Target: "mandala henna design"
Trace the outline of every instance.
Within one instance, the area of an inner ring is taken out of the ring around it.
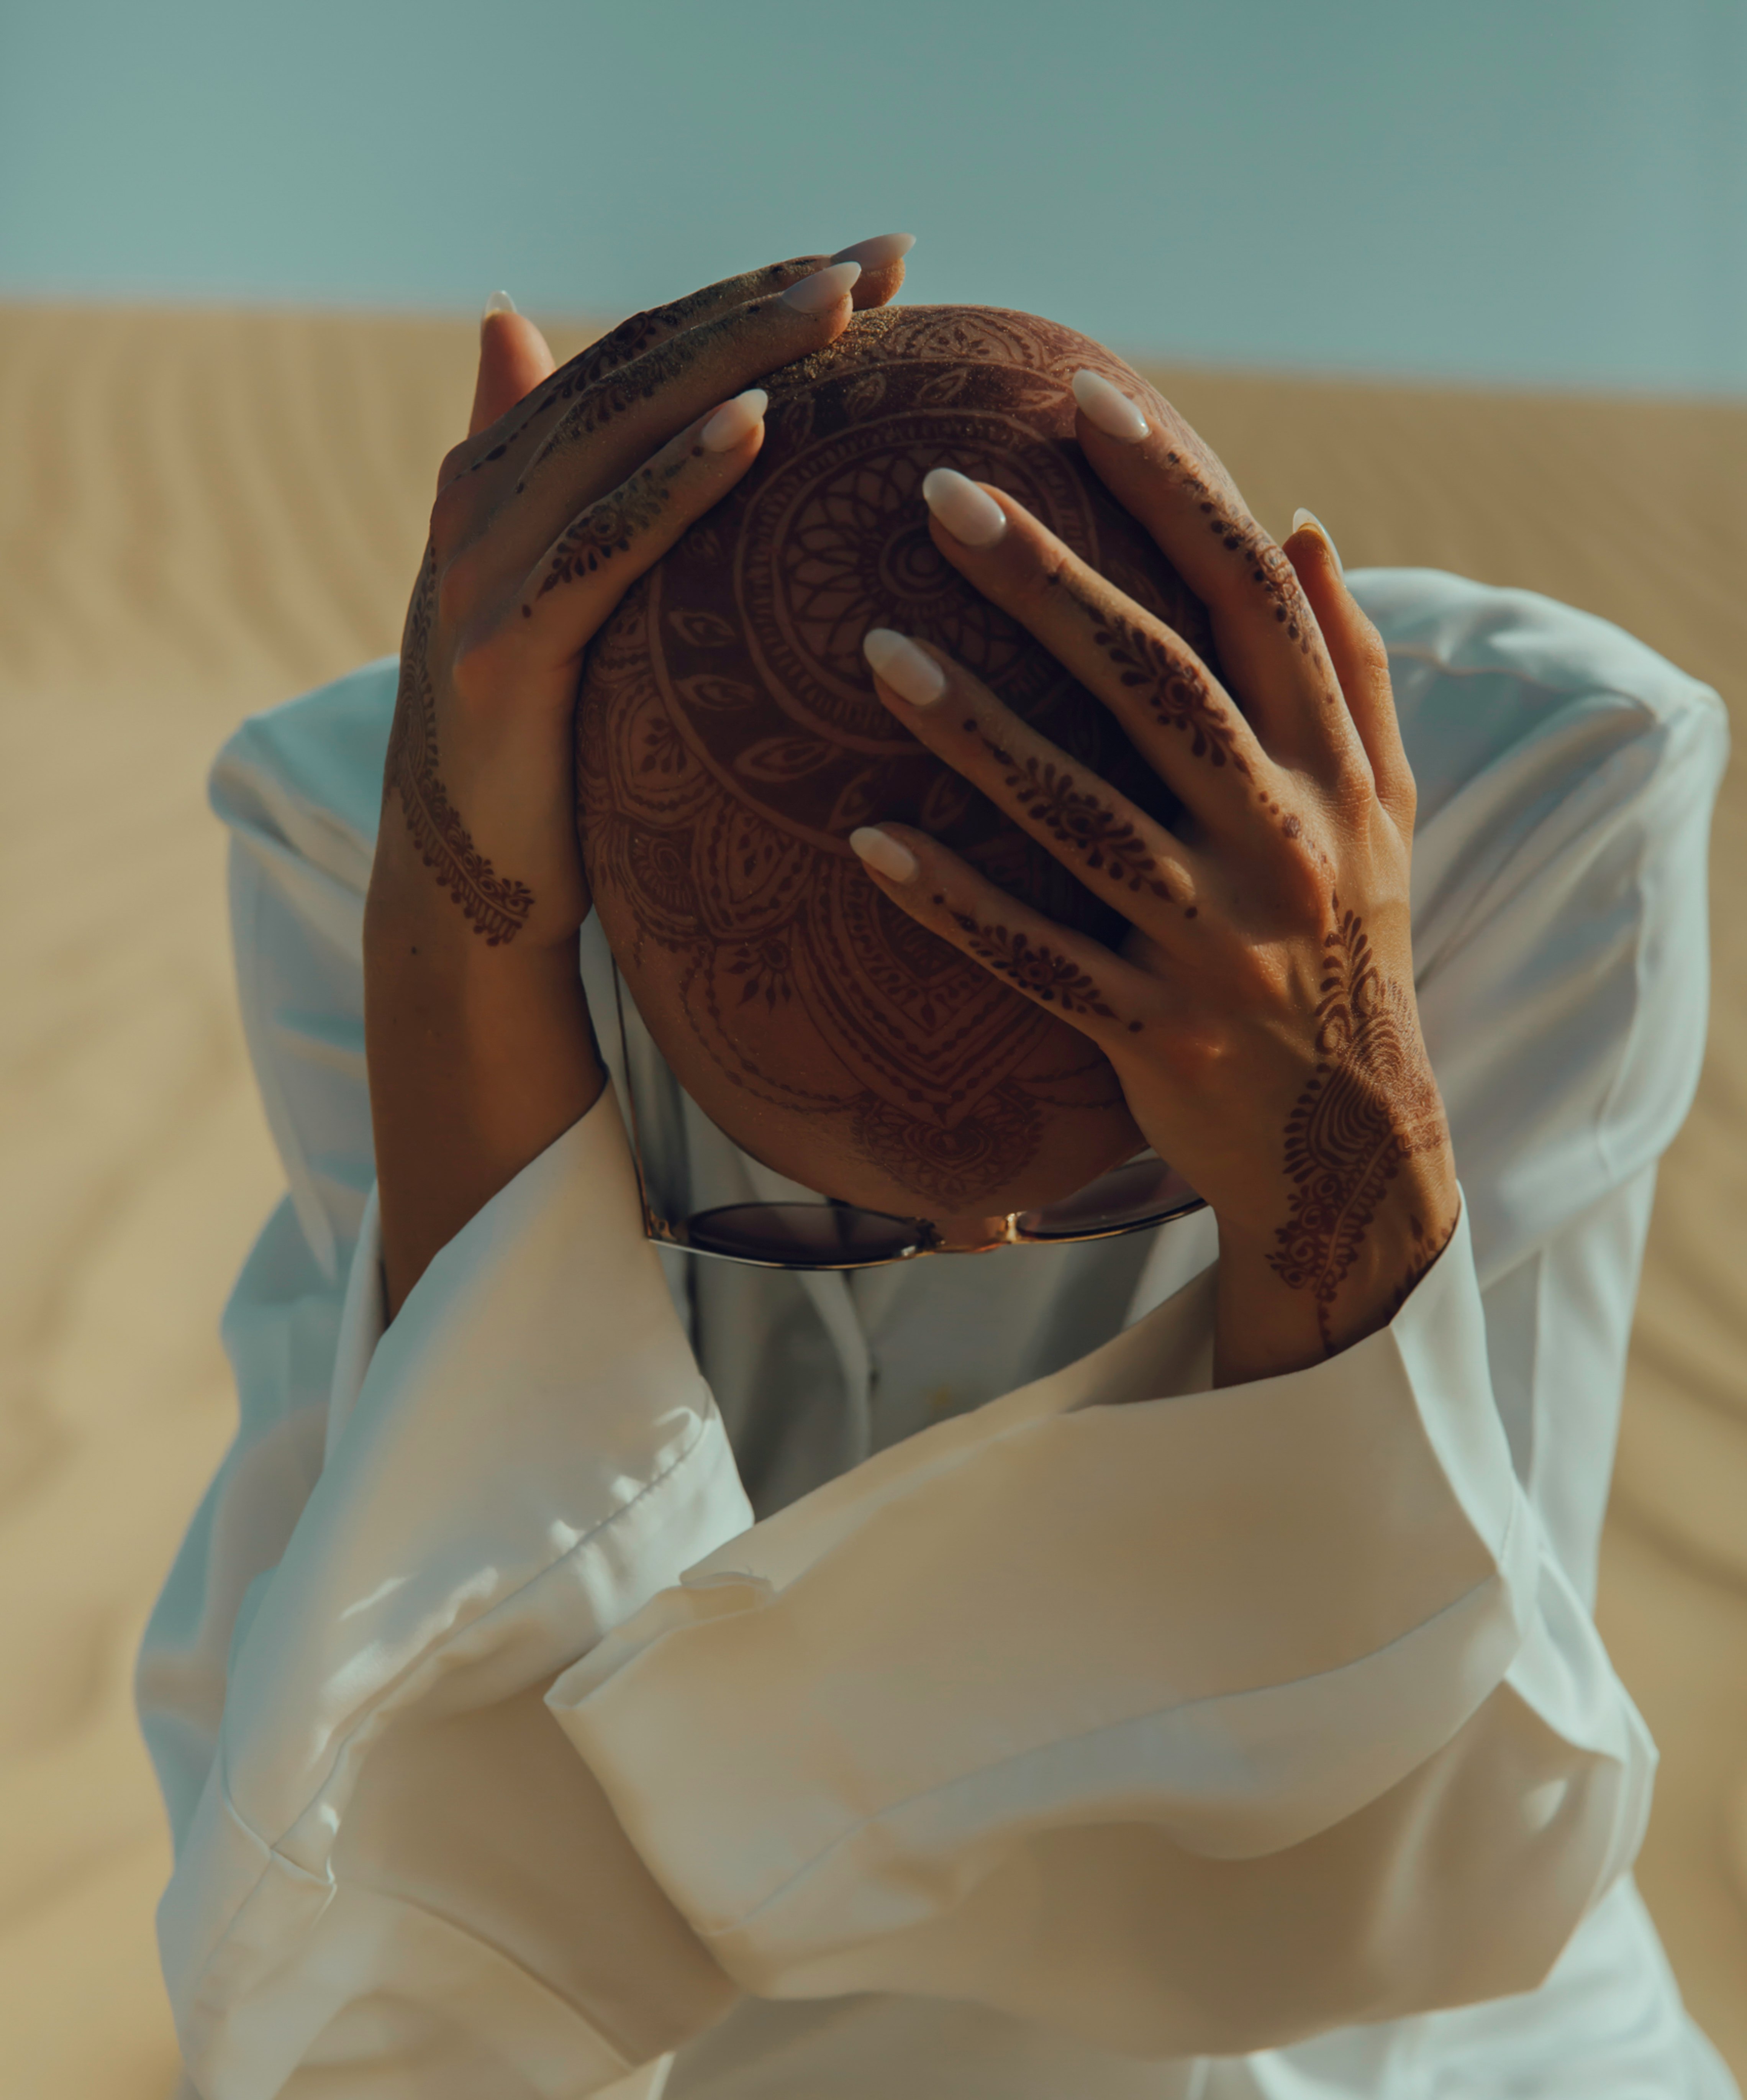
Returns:
[[[478,935],[491,946],[509,944],[523,928],[536,899],[525,882],[501,876],[477,846],[448,798],[440,777],[435,723],[435,698],[426,664],[436,572],[434,554],[429,554],[415,595],[404,654],[400,687],[384,775],[398,796],[409,831],[421,858]]]
[[[949,1126],[925,1123],[897,1110],[871,1091],[861,1096],[851,1108],[849,1127],[852,1144],[872,1163],[889,1173],[894,1157],[905,1165],[904,1180],[940,1216],[961,1214],[971,1208],[1017,1158],[1035,1149],[1041,1120],[1038,1101],[1023,1088],[1009,1084],[992,1091],[977,1106],[976,1112]]]
[[[858,315],[832,344],[769,377],[765,444],[749,472],[629,593],[586,657],[577,713],[578,821],[591,888],[628,986],[683,1087],[742,1144],[787,1145],[840,1176],[832,1193],[942,1215],[972,1211],[996,1192],[1065,1195],[1137,1143],[1118,1077],[1083,1024],[1121,1025],[1091,979],[1048,944],[991,933],[994,968],[901,911],[867,880],[846,843],[856,825],[888,818],[920,825],[1021,903],[1094,939],[1115,940],[1125,929],[1112,891],[1159,881],[1140,823],[1114,814],[1126,804],[1168,827],[1180,805],[1109,713],[1026,631],[971,587],[933,546],[920,482],[942,460],[1009,492],[1095,568],[1114,567],[1130,596],[1213,663],[1207,615],[1148,538],[1087,471],[1074,439],[1073,371],[1090,362],[1123,375],[1105,351],[1046,322],[983,310],[905,308]],[[1105,880],[1096,890],[898,725],[879,701],[860,645],[871,625],[894,624],[944,649],[1083,770],[1075,775],[1007,770]]]
[[[1287,1222],[1278,1229],[1269,1266],[1290,1289],[1311,1290],[1326,1354],[1335,1353],[1332,1310],[1389,1187],[1409,1158],[1442,1145],[1446,1128],[1440,1101],[1424,1053],[1410,998],[1381,973],[1357,914],[1343,910],[1335,899],[1335,929],[1324,938],[1326,966],[1317,1009],[1318,1061],[1287,1120],[1284,1169],[1294,1185]],[[1397,1308],[1438,1252],[1417,1218],[1411,1224],[1416,1245],[1423,1247],[1394,1299]]]
[[[1193,755],[1216,767],[1229,765],[1238,776],[1251,778],[1251,767],[1238,747],[1237,731],[1229,711],[1214,698],[1206,679],[1152,633],[1115,614],[1110,614],[1094,629],[1094,641],[1117,672],[1122,686],[1137,693],[1159,724],[1188,737]]]

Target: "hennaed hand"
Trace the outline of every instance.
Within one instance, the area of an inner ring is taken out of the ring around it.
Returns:
[[[1138,404],[1089,372],[1077,377],[1078,435],[1088,461],[1208,607],[1229,690],[1176,633],[1084,564],[1010,496],[946,469],[927,482],[934,544],[973,585],[1030,629],[1105,706],[1183,804],[1185,818],[1167,829],[1034,730],[938,648],[876,629],[865,644],[881,699],[893,714],[1129,921],[1119,953],[1021,906],[922,832],[896,823],[868,828],[852,840],[880,889],[901,909],[1096,1041],[1112,1061],[1140,1129],[1207,1198],[1220,1220],[1217,1374],[1224,1383],[1296,1368],[1349,1345],[1389,1319],[1454,1231],[1459,1204],[1446,1119],[1419,1030],[1412,968],[1409,881],[1415,797],[1380,639],[1348,590],[1330,541],[1312,520],[1277,546],[1254,520],[1218,460],[1158,396]]]
[[[555,372],[537,332],[518,317],[487,317],[472,433],[443,461],[426,549],[408,613],[365,925],[366,1032],[389,1303],[395,1309],[435,1253],[504,1185],[591,1105],[602,1083],[576,966],[576,937],[590,906],[576,830],[572,718],[584,651],[627,591],[751,467],[763,440],[761,376],[834,340],[857,308],[882,304],[901,285],[907,236],[883,236],[832,257],[801,258],[739,276],[633,318]]]

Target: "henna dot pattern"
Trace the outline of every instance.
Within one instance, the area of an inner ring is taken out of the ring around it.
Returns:
[[[1168,823],[1177,805],[1106,711],[1024,629],[969,586],[933,545],[921,481],[945,464],[1008,492],[1212,664],[1207,615],[1155,548],[1084,467],[1074,440],[1073,373],[1088,365],[1143,399],[1151,390],[1100,346],[1044,320],[995,309],[909,307],[859,315],[833,346],[769,377],[765,446],[750,472],[633,590],[589,651],[578,709],[579,829],[602,921],[637,1006],[686,1092],[748,1151],[824,1193],[889,1211],[940,1217],[1020,1208],[1073,1193],[1139,1142],[1109,1061],[1069,1017],[1103,1018],[1096,989],[1052,948],[989,931],[987,965],[900,911],[867,879],[847,843],[857,827],[890,818],[934,836],[998,888],[1095,939],[1120,937],[1114,893],[1164,890],[1125,804]],[[1001,759],[1041,831],[1083,854],[1090,888],[915,740],[878,700],[861,643],[876,624],[917,636],[955,657],[1084,770],[1069,775]]]

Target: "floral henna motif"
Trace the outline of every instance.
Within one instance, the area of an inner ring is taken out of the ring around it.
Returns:
[[[659,471],[646,468],[613,493],[592,506],[568,527],[554,548],[549,567],[536,593],[536,598],[599,569],[616,555],[628,552],[635,536],[654,525],[672,500],[671,483],[686,462],[677,460]],[[523,617],[532,617],[532,604],[523,602]]]
[[[1119,816],[1096,795],[1081,789],[1070,770],[1032,755],[1021,763],[967,721],[991,757],[1005,769],[1004,783],[1021,807],[1058,841],[1075,849],[1088,869],[1104,873],[1114,885],[1168,900],[1168,887],[1158,878],[1156,861],[1132,822]]]
[[[1326,1354],[1335,1353],[1332,1310],[1387,1190],[1407,1160],[1442,1144],[1446,1131],[1440,1096],[1426,1061],[1410,999],[1381,973],[1357,914],[1343,911],[1335,899],[1336,928],[1325,937],[1326,968],[1317,1010],[1318,1063],[1294,1107],[1285,1132],[1285,1168],[1294,1186],[1287,1223],[1277,1229],[1270,1266],[1289,1288],[1312,1291]],[[1418,1254],[1393,1301],[1398,1308],[1440,1250],[1417,1217],[1410,1224]]]
[[[966,946],[982,964],[1047,1006],[1052,1005],[1065,1014],[1083,1014],[1113,1020],[1118,1017],[1102,997],[1091,977],[1069,959],[1049,947],[1031,942],[1025,934],[999,924],[983,925],[971,914],[953,911],[951,919],[966,937]]]
[[[1158,638],[1114,613],[1094,630],[1094,641],[1116,670],[1123,686],[1138,692],[1157,721],[1189,737],[1193,754],[1216,767],[1229,765],[1245,779],[1252,777],[1251,766],[1238,748],[1236,728],[1227,709],[1216,701],[1200,671],[1177,658]]]
[[[444,790],[439,768],[435,695],[425,661],[435,579],[435,556],[428,555],[415,598],[404,656],[400,690],[385,770],[386,782],[398,795],[411,836],[421,859],[476,933],[491,946],[509,944],[523,928],[536,899],[527,884],[499,876],[489,859],[479,852]]]

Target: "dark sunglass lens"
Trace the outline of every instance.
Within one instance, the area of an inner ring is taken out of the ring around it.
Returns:
[[[1130,1162],[1102,1176],[1072,1197],[1040,1209],[1021,1213],[1017,1221],[1021,1233],[1036,1238],[1072,1238],[1119,1230],[1127,1226],[1165,1220],[1201,1207],[1202,1201],[1187,1181],[1165,1162],[1152,1158]]]
[[[851,1266],[893,1260],[917,1251],[926,1241],[926,1229],[917,1223],[840,1205],[802,1203],[752,1203],[724,1207],[693,1215],[687,1222],[688,1242],[701,1251],[750,1261],[817,1267]]]

